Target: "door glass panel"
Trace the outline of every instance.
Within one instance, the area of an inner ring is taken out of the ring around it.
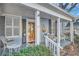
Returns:
[[[35,27],[34,23],[29,22],[29,33],[28,31],[29,37],[29,42],[34,42],[35,40]]]

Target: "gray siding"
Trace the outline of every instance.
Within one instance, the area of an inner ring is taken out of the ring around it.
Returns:
[[[0,16],[0,36],[4,36],[5,34],[5,17],[4,16]]]
[[[41,19],[40,23],[41,21],[41,43],[44,43],[45,42],[43,37],[42,28],[46,28],[46,31],[48,34],[49,30],[49,20],[47,19]]]
[[[28,16],[33,17],[33,12],[32,11],[34,10],[29,9],[29,7],[24,6],[20,6],[20,4],[4,4],[3,9],[3,14],[11,14],[21,16]]]
[[[49,33],[49,20],[47,19],[41,19],[41,31],[42,33],[42,28],[45,28],[47,33],[48,31]]]

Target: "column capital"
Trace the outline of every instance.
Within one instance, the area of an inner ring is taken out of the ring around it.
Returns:
[[[38,10],[36,10],[35,13],[36,16],[40,16],[40,11]]]

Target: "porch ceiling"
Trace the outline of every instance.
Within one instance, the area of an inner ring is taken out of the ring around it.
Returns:
[[[35,9],[24,5],[19,3],[2,3],[0,4],[1,6],[0,7],[2,7],[2,14],[10,14],[20,16],[25,16],[29,18],[35,18],[34,14],[35,16]],[[41,18],[45,18],[49,19],[50,17],[50,15],[43,12],[41,12],[40,16]]]
[[[52,16],[54,16],[62,18],[66,20],[72,21],[73,18],[68,15],[67,14],[62,12],[54,7],[46,3],[40,3],[42,4],[34,3],[36,4],[32,3],[28,4],[30,3],[21,3],[25,5],[25,6],[29,6],[30,7],[41,11],[51,15]],[[38,7],[39,7],[39,8],[38,9]]]

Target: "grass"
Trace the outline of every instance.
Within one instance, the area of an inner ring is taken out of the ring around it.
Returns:
[[[40,45],[38,46],[28,47],[21,50],[19,51],[21,52],[17,52],[12,55],[14,56],[51,56],[52,54],[48,48],[47,49],[44,45]]]

